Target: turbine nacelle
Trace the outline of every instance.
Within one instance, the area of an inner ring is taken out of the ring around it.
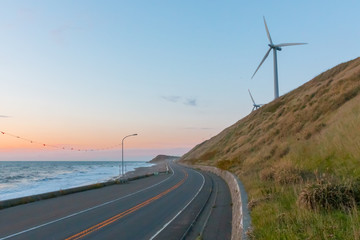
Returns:
[[[276,45],[272,44],[268,44],[269,47],[273,49],[275,49],[279,51],[283,50],[282,49],[282,48]]]
[[[259,104],[253,104],[253,107],[256,109],[260,108],[262,106]]]

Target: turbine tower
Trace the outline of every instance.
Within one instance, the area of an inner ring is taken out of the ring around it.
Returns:
[[[273,50],[274,71],[274,95],[275,99],[279,97],[278,77],[277,62],[277,51],[281,51],[283,49],[280,47],[299,45],[303,45],[308,43],[288,43],[274,44],[272,41],[266,22],[265,17],[263,17],[266,31],[270,44],[267,45],[271,48],[269,48],[261,62],[254,73],[252,77],[253,78],[260,67],[268,56],[271,50]]]

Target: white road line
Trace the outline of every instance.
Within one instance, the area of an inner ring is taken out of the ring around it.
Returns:
[[[171,220],[164,225],[163,226],[160,230],[153,235],[149,240],[152,240],[160,234],[163,230],[183,212],[191,203],[197,196],[199,194],[203,187],[205,182],[205,180],[204,176],[200,173],[196,171],[195,172],[202,176],[203,181],[202,184],[200,188],[193,198],[187,203],[185,207],[178,212]]]
[[[119,198],[117,199],[112,200],[96,206],[86,209],[70,215],[51,221],[50,222],[39,225],[11,235],[6,236],[2,238],[0,238],[0,240],[3,240],[11,238],[33,230],[35,230],[48,225],[64,220],[81,214],[98,208],[115,202],[134,195],[154,187],[168,180],[174,176],[174,172],[171,166],[170,165],[171,172],[172,170],[172,175],[168,178],[167,178],[160,182],[156,184],[146,188],[138,191]]]

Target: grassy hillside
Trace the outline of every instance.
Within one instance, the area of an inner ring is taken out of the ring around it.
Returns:
[[[249,235],[256,239],[360,239],[360,112],[360,58],[341,64],[321,74],[297,89],[258,109],[212,138],[200,144],[182,157],[181,161],[193,164],[211,165],[234,172],[243,182],[249,195],[253,229]]]
[[[157,156],[148,162],[153,163],[161,162],[167,160],[172,160],[179,159],[179,157],[175,156],[161,155],[157,155]]]

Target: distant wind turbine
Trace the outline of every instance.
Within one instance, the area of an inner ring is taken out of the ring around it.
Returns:
[[[274,44],[272,41],[266,22],[265,17],[263,17],[266,31],[270,44],[267,45],[271,48],[269,48],[261,62],[254,73],[252,77],[253,78],[260,67],[268,56],[271,50],[273,50],[274,71],[274,95],[275,99],[279,97],[278,77],[277,62],[277,52],[275,51],[280,51],[283,49],[280,47],[299,45],[303,45],[308,43],[288,43]]]
[[[249,89],[248,90],[248,91],[252,100],[253,104],[253,107],[252,111],[253,111],[261,107],[262,106],[264,105],[262,104],[256,104],[252,95]]]

